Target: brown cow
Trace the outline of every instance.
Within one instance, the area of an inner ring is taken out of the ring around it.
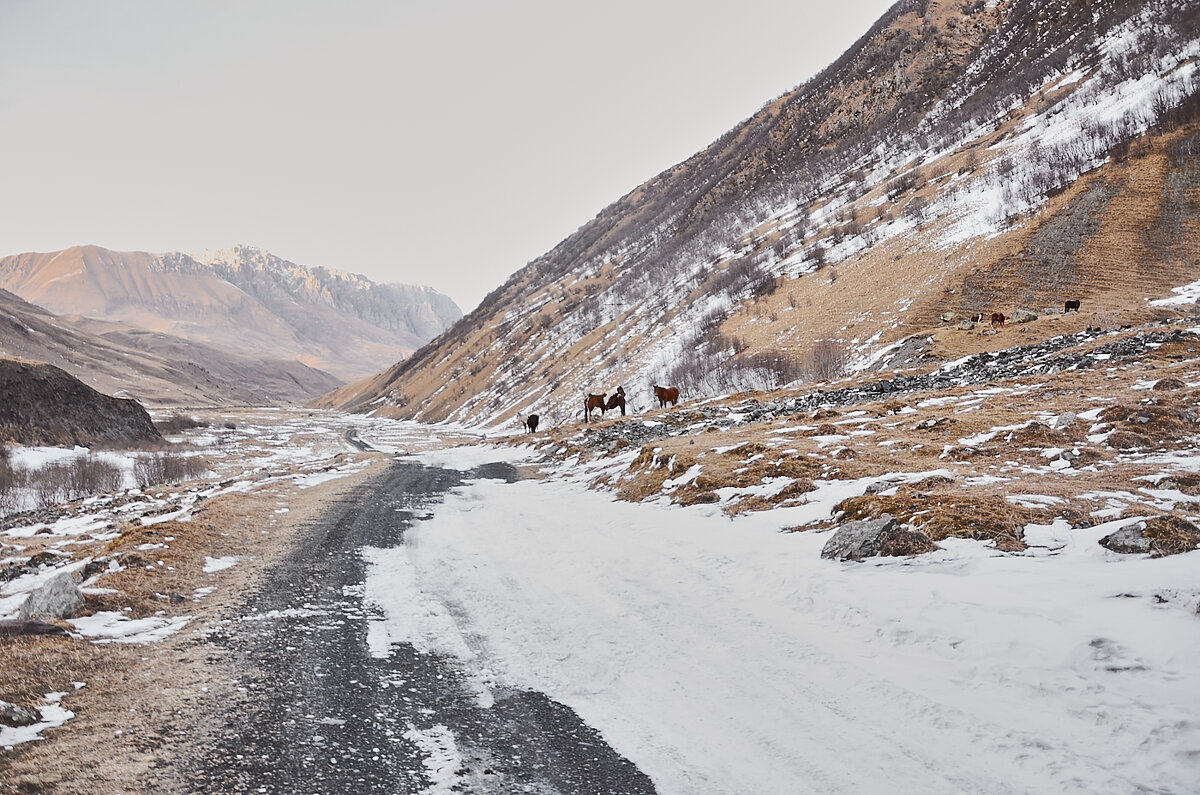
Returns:
[[[590,415],[593,410],[597,409],[601,410],[602,414],[606,411],[605,394],[601,394],[588,394],[585,398],[585,422],[590,421]]]
[[[618,386],[615,394],[608,399],[603,409],[606,410],[611,409],[620,408],[622,417],[626,415],[626,402],[625,393],[622,386]]]
[[[1065,303],[1064,314],[1068,313],[1072,311],[1078,313],[1080,309],[1080,300],[1066,300]]]
[[[1005,315],[999,312],[992,312],[990,320],[993,327],[1003,327],[1006,320]]]
[[[661,408],[665,407],[668,402],[673,405],[677,404],[679,396],[679,391],[677,387],[664,388],[655,384],[653,387],[655,396],[658,400]]]

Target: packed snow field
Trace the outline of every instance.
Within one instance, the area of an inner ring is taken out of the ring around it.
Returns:
[[[661,793],[830,792],[1188,792],[1200,785],[1200,671],[1193,663],[1200,650],[1194,616],[1173,602],[1157,606],[1154,594],[1197,594],[1195,555],[1162,559],[1116,556],[1095,543],[1121,521],[1076,531],[1063,524],[1027,528],[1028,553],[1009,556],[977,541],[950,539],[937,554],[860,563],[834,563],[819,556],[829,533],[779,533],[800,514],[812,516],[813,505],[730,518],[713,506],[632,505],[586,488],[595,471],[555,467],[545,480],[479,481],[460,489],[398,548],[374,551],[366,595],[385,609],[387,638],[463,659],[476,674],[485,700],[490,686],[536,689],[569,706],[651,777]],[[431,462],[467,470],[489,454],[472,447],[429,455]]]
[[[869,478],[820,481],[802,504],[729,516],[726,490],[720,503],[679,506],[664,495],[634,504],[594,485],[621,480],[639,450],[588,459],[547,455],[544,447],[469,432],[346,415],[278,415],[239,425],[239,439],[256,442],[254,457],[226,454],[219,482],[107,502],[100,498],[59,523],[7,529],[3,541],[17,548],[34,533],[66,548],[110,534],[112,514],[145,504],[133,521],[181,520],[216,493],[251,492],[286,483],[300,488],[360,470],[354,439],[384,453],[463,471],[491,461],[512,461],[531,476],[516,482],[470,480],[408,532],[401,547],[365,550],[369,651],[383,657],[398,642],[461,661],[480,705],[511,689],[534,689],[568,706],[650,777],[660,793],[922,792],[1192,792],[1200,788],[1200,650],[1195,611],[1200,592],[1196,552],[1162,558],[1111,553],[1096,542],[1129,518],[1073,529],[1063,521],[1025,527],[1026,551],[1003,554],[990,542],[948,538],[931,554],[843,564],[819,556],[831,532],[817,527],[844,498],[925,478],[934,472],[884,472]],[[73,621],[76,631],[98,640],[155,643],[173,632],[191,631],[188,614],[139,623],[103,614]],[[461,789],[454,739],[435,730],[407,737],[427,754],[428,794]],[[40,724],[24,729],[0,728],[0,748],[48,735],[71,716],[68,693],[49,693]],[[0,618],[10,617],[42,574],[19,577],[3,585]],[[200,433],[189,441],[233,453],[242,443]],[[236,557],[205,555],[205,573],[239,565]],[[1181,462],[1172,465],[1200,470],[1200,459]]]

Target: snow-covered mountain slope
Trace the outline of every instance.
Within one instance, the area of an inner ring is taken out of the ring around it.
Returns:
[[[42,254],[21,254],[0,259],[0,286],[59,315],[78,315],[221,347],[242,356],[290,360],[324,370],[344,380],[360,378],[406,355],[440,332],[462,314],[451,300],[428,288],[399,285],[376,285],[363,277],[298,266],[257,249],[242,247],[207,255],[203,262],[182,253],[113,252],[93,245]]]
[[[330,396],[328,404],[410,418],[496,424],[530,411],[561,420],[580,414],[583,393],[625,387],[635,405],[648,406],[653,383],[676,384],[687,398],[822,379],[850,369],[904,362],[888,356],[902,343],[938,326],[947,312],[958,317],[1061,307],[1066,299],[1083,302],[1078,325],[1118,325],[1152,299],[1200,276],[1200,212],[1193,198],[1200,182],[1197,82],[1200,51],[1200,7],[1184,0],[1006,0],[970,3],[901,0],[843,56],[814,79],[772,102],[703,151],[622,197],[551,251],[519,271],[452,329],[403,363]],[[972,333],[961,340],[967,349],[987,348],[995,340]]]

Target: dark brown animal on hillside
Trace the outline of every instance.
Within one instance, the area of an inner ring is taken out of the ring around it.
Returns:
[[[539,421],[539,416],[536,414],[532,414],[522,422],[528,432],[532,433],[536,431]]]
[[[605,410],[620,408],[621,415],[625,417],[626,411],[626,402],[625,393],[622,386],[618,386],[615,394],[608,399],[604,407]]]
[[[590,415],[593,410],[599,409],[603,414],[606,409],[605,398],[605,394],[588,394],[585,398],[585,422],[590,421]]]
[[[657,385],[653,385],[654,393],[660,404],[660,408],[665,407],[668,402],[673,405],[677,404],[679,396],[679,389],[674,387],[666,388]]]
[[[1003,327],[1006,319],[1005,315],[999,312],[991,312],[991,325],[994,327]]]
[[[1080,300],[1066,300],[1065,303],[1064,314],[1070,312],[1074,312],[1078,313],[1080,308]]]
[[[970,318],[972,322],[979,323],[983,321],[984,316],[984,312],[979,312],[974,314]]]

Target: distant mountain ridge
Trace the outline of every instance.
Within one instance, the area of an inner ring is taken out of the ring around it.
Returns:
[[[119,397],[130,397],[147,406],[277,405],[302,403],[337,387],[340,382],[332,376],[293,360],[278,360],[242,355],[179,337],[86,318],[65,319],[0,289],[0,357],[52,364],[64,370],[96,390]]]
[[[224,279],[259,299],[278,313],[286,312],[289,302],[323,305],[345,313],[385,330],[413,336],[422,344],[438,335],[462,315],[460,308],[448,297],[429,287],[397,283],[376,283],[360,275],[323,267],[303,267],[257,248],[242,245],[225,249],[191,252],[186,256],[210,268]]]
[[[203,255],[205,262],[183,253],[115,252],[95,246],[81,246],[57,252],[21,254],[0,259],[0,287],[55,313],[127,325],[224,348],[242,356],[298,361],[344,380],[361,377],[411,353],[462,315],[452,300],[427,287],[375,284],[366,279],[321,268],[310,270],[257,249],[243,246]]]

